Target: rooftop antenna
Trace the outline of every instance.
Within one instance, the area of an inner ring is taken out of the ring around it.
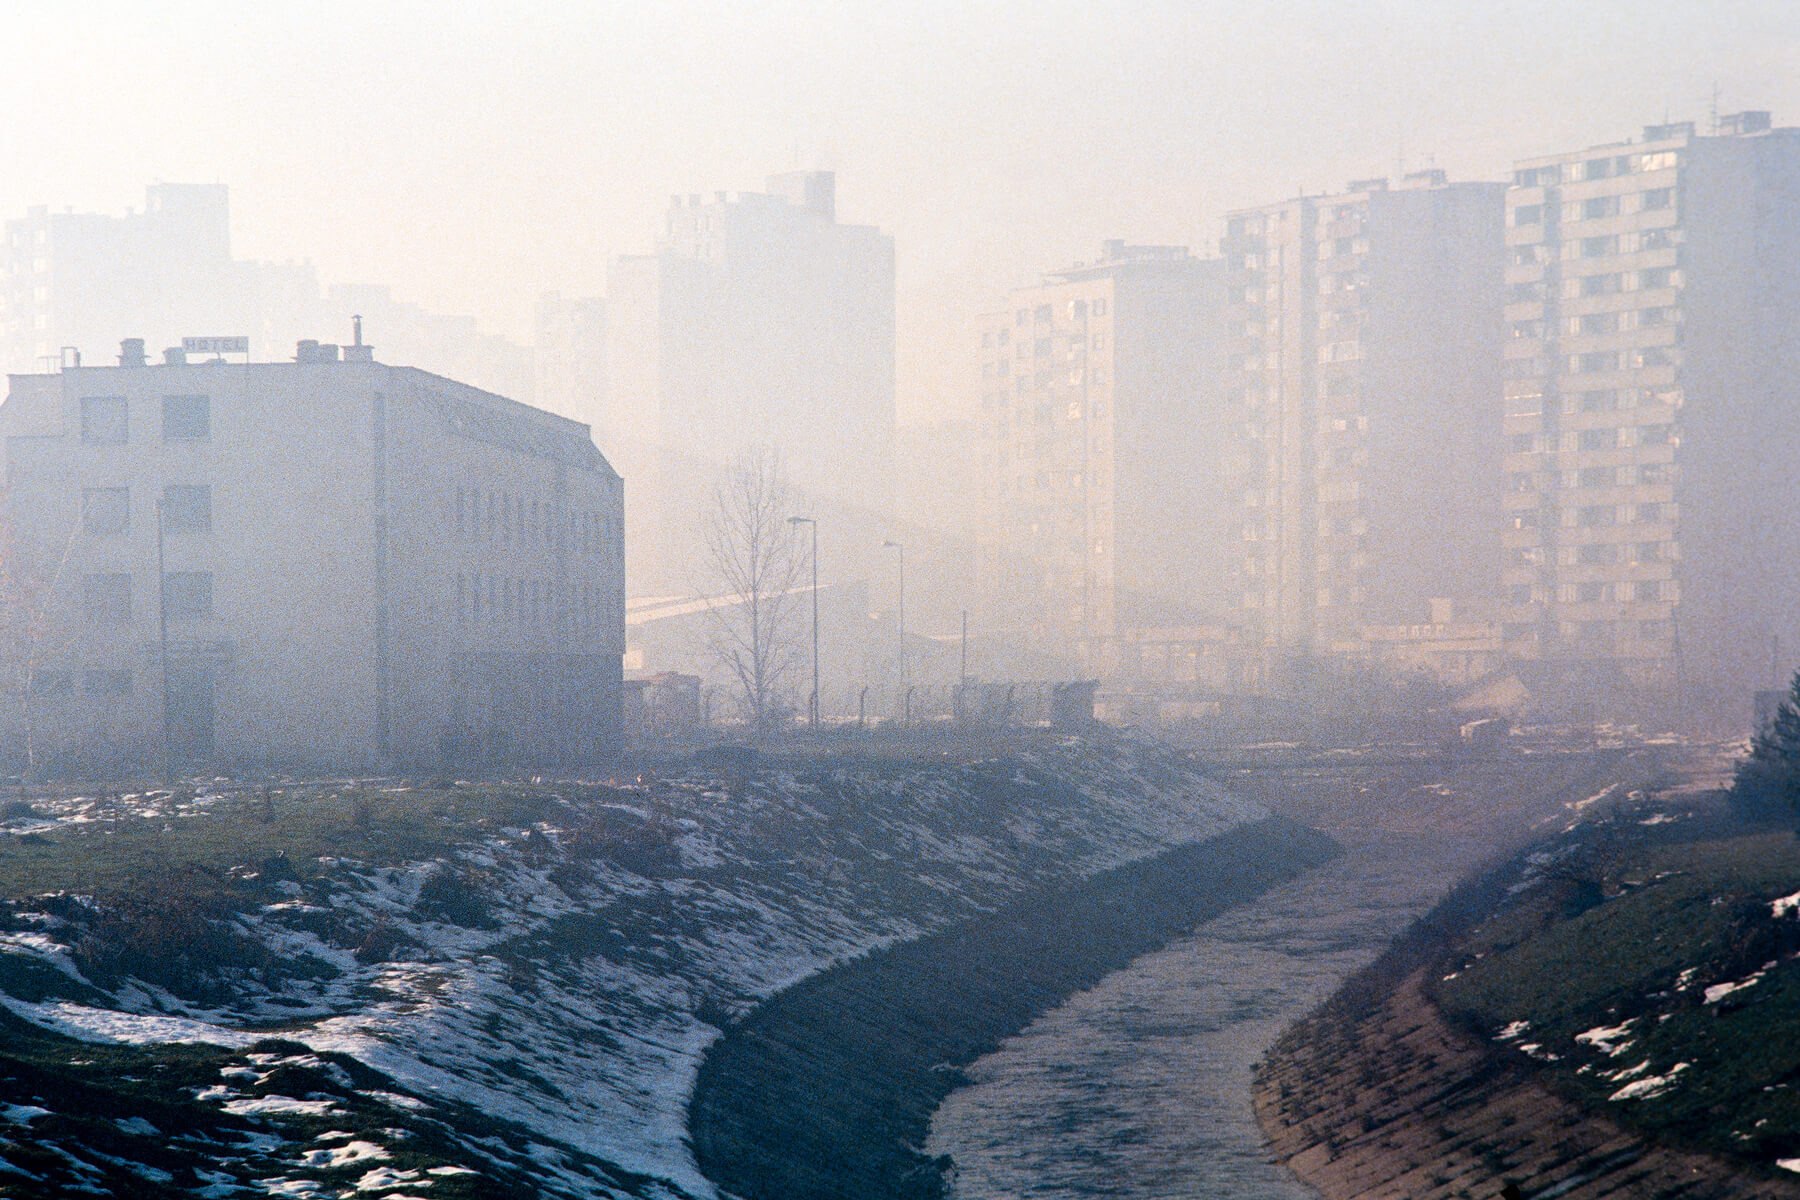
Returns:
[[[1716,80],[1711,91],[1710,115],[1711,131],[1712,135],[1717,136],[1721,128],[1719,111],[1720,97],[1720,89]]]

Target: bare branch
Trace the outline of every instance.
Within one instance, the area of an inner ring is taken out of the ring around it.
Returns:
[[[709,599],[709,650],[732,678],[739,710],[759,737],[776,724],[785,708],[781,686],[799,658],[798,618],[805,562],[796,533],[787,519],[793,514],[789,489],[777,455],[771,449],[757,448],[737,457],[714,489],[703,532],[707,563],[718,589]]]

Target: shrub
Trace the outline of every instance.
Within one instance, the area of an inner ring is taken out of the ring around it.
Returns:
[[[1752,820],[1767,820],[1792,817],[1800,808],[1800,672],[1796,672],[1788,696],[1778,707],[1770,723],[1753,736],[1750,755],[1737,768],[1730,796],[1731,806],[1739,815]]]

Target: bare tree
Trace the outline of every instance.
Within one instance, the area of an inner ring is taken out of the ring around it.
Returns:
[[[804,599],[802,577],[806,561],[793,525],[787,520],[794,512],[789,488],[777,454],[769,448],[757,448],[735,458],[714,490],[704,529],[707,565],[718,583],[719,593],[707,597],[711,630],[708,648],[730,674],[741,713],[759,737],[775,726],[785,708],[780,690],[783,679],[801,658],[800,616]]]

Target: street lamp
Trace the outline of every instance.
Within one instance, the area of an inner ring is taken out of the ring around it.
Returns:
[[[904,548],[901,543],[891,540],[884,540],[883,547],[896,549],[898,559],[898,606],[899,663],[902,689],[906,688],[909,681],[904,615],[905,580],[904,575]]]
[[[812,609],[812,682],[809,703],[809,722],[814,732],[818,730],[820,718],[819,667],[818,553],[817,522],[815,518],[795,516],[788,519],[790,525],[805,524],[811,526],[811,559],[812,581],[811,589]]]

